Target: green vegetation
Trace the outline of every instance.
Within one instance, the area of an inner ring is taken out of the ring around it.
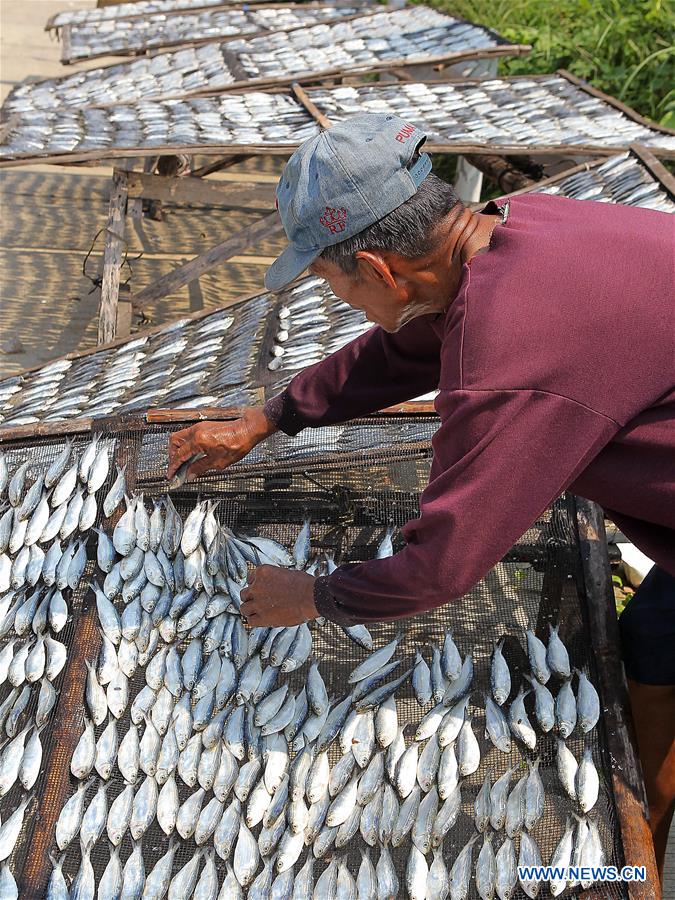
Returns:
[[[504,74],[548,73],[562,67],[631,106],[643,115],[670,127],[675,127],[675,5],[673,0],[424,0],[439,8],[492,28],[513,43],[532,44],[533,50],[527,57],[501,60],[500,72]]]

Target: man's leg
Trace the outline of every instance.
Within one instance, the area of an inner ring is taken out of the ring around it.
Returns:
[[[650,824],[653,836],[655,852],[660,878],[663,879],[664,860],[669,831],[675,808],[675,686],[645,685],[629,679],[629,688],[633,718],[635,723],[640,758],[642,765],[649,806]]]
[[[656,566],[648,574],[619,619],[624,661],[627,675],[633,716],[649,805],[650,821],[659,873],[663,877],[665,850],[675,805],[675,578]]]

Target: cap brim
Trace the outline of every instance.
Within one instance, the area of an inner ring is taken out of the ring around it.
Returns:
[[[265,287],[271,291],[279,291],[296,279],[321,253],[321,249],[316,250],[300,251],[290,244],[268,269],[264,278]]]

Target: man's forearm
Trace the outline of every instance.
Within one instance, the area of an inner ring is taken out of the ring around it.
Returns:
[[[439,338],[431,329],[428,315],[411,322],[394,335],[375,327],[321,362],[304,370],[292,380],[286,389],[265,405],[265,414],[281,431],[293,436],[305,427],[337,424],[413,398],[436,388],[440,371]]]

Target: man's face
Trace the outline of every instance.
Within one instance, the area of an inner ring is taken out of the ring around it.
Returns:
[[[407,320],[406,307],[410,298],[405,283],[399,279],[395,280],[384,277],[370,266],[360,262],[358,270],[349,275],[332,262],[319,258],[310,267],[310,272],[327,281],[334,294],[354,309],[362,310],[369,321],[380,326],[388,332],[396,332]]]

